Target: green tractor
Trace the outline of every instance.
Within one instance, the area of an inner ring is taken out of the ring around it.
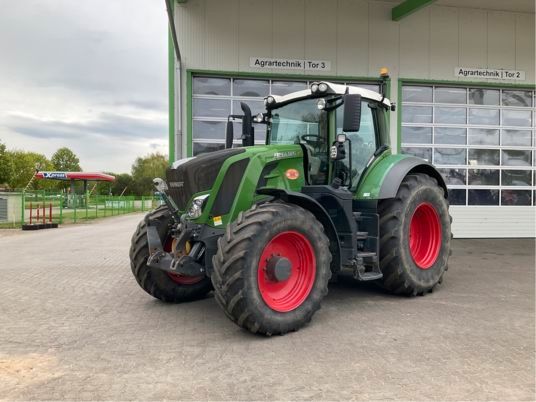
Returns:
[[[379,93],[361,88],[326,82],[313,82],[308,89],[283,96],[265,97],[266,111],[253,117],[249,107],[242,102],[243,115],[229,115],[226,136],[226,149],[175,162],[167,172],[166,181],[155,178],[155,185],[165,204],[147,215],[133,235],[130,253],[131,267],[138,284],[149,294],[165,302],[180,302],[202,298],[213,289],[216,301],[232,321],[254,333],[270,335],[295,331],[309,322],[328,292],[328,283],[342,274],[349,274],[359,281],[374,281],[391,293],[412,296],[426,294],[442,281],[450,254],[451,228],[446,185],[440,173],[429,163],[416,157],[392,154],[389,144],[389,112],[395,108],[385,96],[385,79]],[[232,148],[234,138],[232,121],[237,119],[242,123],[242,147]],[[255,145],[254,127],[264,125],[266,133],[264,145]]]

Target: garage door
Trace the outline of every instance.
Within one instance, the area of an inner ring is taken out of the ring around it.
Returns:
[[[533,90],[500,88],[432,85],[402,85],[401,130],[401,152],[419,156],[432,162],[441,172],[447,181],[454,222],[454,233],[459,237],[523,237],[534,236],[535,184],[534,172],[535,160],[535,95]]]
[[[315,79],[307,80],[289,80],[269,78],[255,78],[194,75],[192,79],[192,126],[193,154],[196,155],[224,148],[225,128],[228,114],[241,114],[240,101],[246,102],[251,108],[253,115],[264,111],[264,97],[271,95],[283,95],[305,89]],[[264,144],[266,134],[262,125],[255,125],[255,131],[256,143]],[[378,85],[367,82],[347,82],[348,84],[361,86],[378,92]],[[241,128],[240,123],[235,123],[235,144],[240,144]]]

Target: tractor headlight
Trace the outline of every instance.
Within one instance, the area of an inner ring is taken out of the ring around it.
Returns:
[[[273,96],[269,96],[265,98],[265,104],[266,106],[275,104],[275,98]]]
[[[194,219],[195,219],[201,216],[203,207],[207,198],[208,198],[209,194],[205,194],[194,198],[190,207],[187,213],[189,218]]]
[[[314,83],[311,86],[311,91],[312,93],[316,93],[317,92],[319,88],[318,84]]]
[[[167,191],[168,190],[168,186],[166,182],[162,179],[160,178],[157,178],[153,179],[153,184],[154,186],[158,192],[163,193]]]
[[[325,83],[320,83],[318,86],[318,90],[321,92],[326,92],[328,89],[328,85]]]

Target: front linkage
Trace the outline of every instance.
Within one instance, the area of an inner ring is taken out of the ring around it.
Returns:
[[[221,235],[220,231],[211,230],[207,231],[204,225],[195,224],[181,218],[178,208],[175,203],[166,193],[166,183],[161,179],[157,178],[152,181],[159,194],[166,205],[171,215],[173,228],[170,232],[173,239],[171,253],[164,250],[164,246],[159,233],[159,221],[155,220],[151,220],[149,214],[145,219],[147,227],[147,238],[149,249],[149,256],[147,262],[148,267],[156,268],[172,274],[190,277],[197,277],[201,275],[206,275],[205,263],[200,263],[206,252],[206,244],[216,247],[216,239]],[[187,245],[193,238],[195,241],[187,254],[181,252],[187,249]]]

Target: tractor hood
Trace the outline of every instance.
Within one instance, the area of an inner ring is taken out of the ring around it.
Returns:
[[[255,196],[255,190],[256,186],[272,185],[278,187],[298,189],[304,184],[303,169],[303,155],[302,148],[295,144],[280,144],[278,145],[259,145],[248,147],[226,149],[176,161],[167,171],[166,178],[168,188],[167,192],[181,211],[185,211],[192,197],[197,194],[210,191],[212,195],[207,202],[207,207],[212,207],[212,213],[224,215],[237,194],[240,183],[244,181],[253,187],[246,190],[248,200]],[[301,173],[298,179],[290,180],[285,177],[285,170],[291,168],[299,169]]]
[[[232,148],[213,152],[201,155],[193,158],[189,158],[175,162],[172,168],[167,169],[166,178],[169,190],[167,191],[177,205],[180,210],[184,210],[193,194],[205,191],[210,190],[222,166],[227,159],[235,155],[245,152],[245,148]]]

